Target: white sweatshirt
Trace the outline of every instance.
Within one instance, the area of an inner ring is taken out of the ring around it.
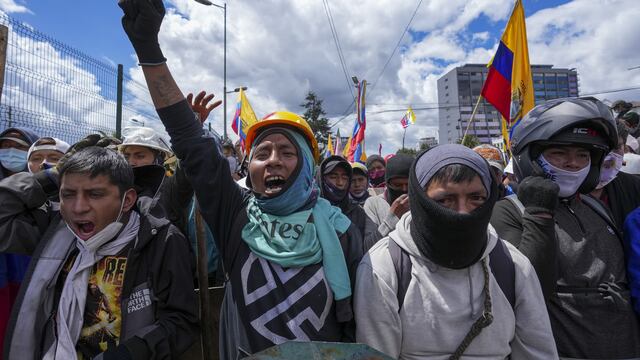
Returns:
[[[357,327],[356,340],[398,359],[448,359],[462,341],[476,319],[482,315],[484,298],[484,275],[480,261],[467,268],[455,270],[437,266],[421,255],[409,232],[411,214],[407,213],[398,222],[395,230],[375,245],[363,258],[358,268],[355,291],[355,315]],[[464,353],[463,358],[484,359],[506,359],[509,355],[513,359],[557,359],[558,357],[545,304],[536,273],[528,259],[510,244],[506,244],[515,264],[515,286],[516,302],[514,311],[491,273],[489,286],[492,300],[493,322],[474,339]],[[389,241],[394,241],[409,253],[412,263],[411,280],[406,293],[402,309],[398,312],[398,279],[388,248]],[[495,231],[489,224],[487,247],[482,257],[487,257],[498,241]]]
[[[395,214],[390,211],[390,206],[385,197],[384,193],[376,196],[372,196],[367,199],[363,207],[367,215],[372,221],[378,225],[378,231],[382,236],[386,236],[395,229],[396,224],[399,219]]]

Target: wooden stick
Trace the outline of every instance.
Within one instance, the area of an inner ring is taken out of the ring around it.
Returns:
[[[198,280],[200,304],[200,318],[203,359],[208,360],[212,360],[213,350],[211,347],[211,341],[212,333],[211,324],[213,323],[211,317],[211,310],[208,287],[208,281],[206,239],[205,223],[202,217],[199,206],[197,206],[195,213],[196,234],[197,242],[197,260]]]
[[[478,100],[475,105],[473,111],[469,120],[462,139],[461,144],[464,144],[469,128],[474,119],[479,105],[482,98],[481,94],[478,98]]]

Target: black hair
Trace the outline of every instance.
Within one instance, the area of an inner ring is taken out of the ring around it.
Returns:
[[[459,164],[450,164],[438,170],[433,176],[427,183],[425,189],[429,187],[433,183],[445,184],[451,182],[455,183],[468,182],[472,181],[476,177],[481,177],[478,173],[471,168],[465,165]]]
[[[92,179],[100,175],[106,175],[111,183],[119,188],[120,194],[134,187],[134,176],[133,171],[123,156],[115,151],[101,147],[92,146],[80,150],[64,161],[62,165],[58,170],[60,179],[67,173],[80,174],[88,174]]]

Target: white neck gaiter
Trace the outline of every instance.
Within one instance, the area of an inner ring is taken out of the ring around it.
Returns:
[[[84,312],[90,275],[93,265],[106,256],[116,255],[137,237],[140,225],[140,217],[136,211],[131,211],[126,225],[119,221],[122,215],[122,204],[117,220],[108,225],[102,230],[85,241],[81,240],[68,226],[69,230],[76,236],[76,246],[79,252],[66,278],[60,297],[56,320],[57,342],[54,342],[42,359],[48,360],[63,359],[77,359],[75,347],[80,335],[84,321]]]
[[[589,158],[589,163],[584,168],[574,172],[561,169],[554,166],[547,161],[542,154],[538,157],[537,162],[542,168],[546,176],[556,183],[560,187],[559,196],[561,198],[565,198],[574,195],[587,177],[591,167],[591,161]]]

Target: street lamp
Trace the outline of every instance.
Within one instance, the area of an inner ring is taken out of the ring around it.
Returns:
[[[245,91],[247,90],[247,87],[245,86],[241,87],[240,87],[233,89],[235,90],[230,91],[226,91],[225,94],[236,93],[234,92],[239,92],[240,90]]]
[[[143,128],[145,125],[144,121],[139,120],[135,118],[131,118],[128,120],[134,123],[136,123],[142,126]]]
[[[227,10],[226,1],[222,6],[212,3],[207,0],[195,0],[198,2],[207,5],[212,5],[218,8],[223,9],[224,15],[224,43],[223,47],[224,51],[223,60],[224,65],[223,72],[223,107],[224,117],[223,121],[224,131],[224,139],[227,139],[227,101],[226,96],[227,92],[226,83],[227,78],[226,73],[226,68],[227,40],[227,28],[226,24],[227,16]]]

